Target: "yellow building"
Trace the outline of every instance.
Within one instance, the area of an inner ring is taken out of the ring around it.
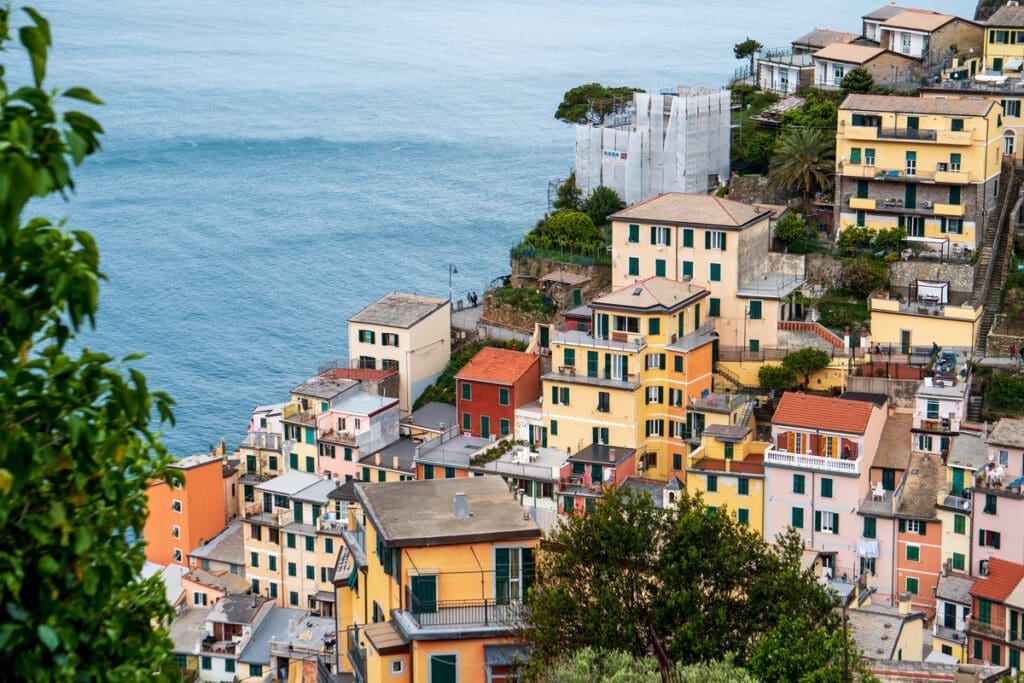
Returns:
[[[552,371],[542,377],[542,416],[548,447],[577,452],[592,443],[616,446],[638,451],[638,474],[663,481],[685,476],[685,459],[689,452],[688,405],[711,390],[714,331],[701,314],[710,293],[704,287],[659,277],[643,279],[591,302],[592,324],[590,331],[570,330],[555,331],[551,338]]]
[[[1002,159],[1002,110],[991,101],[976,99],[938,99],[852,94],[839,107],[836,143],[836,222],[840,230],[853,226],[878,229],[904,227],[908,233],[908,243],[922,250],[938,252],[947,256],[966,255],[978,248],[987,216],[996,207]]]
[[[716,421],[705,426],[701,435],[701,447],[690,454],[686,483],[688,492],[692,495],[699,493],[709,509],[716,510],[725,507],[736,521],[763,534],[764,528],[764,475],[763,456],[768,443],[754,441],[752,411],[753,403],[742,399],[731,401],[732,396],[712,395],[704,400],[712,399],[712,405],[708,406],[709,415],[720,419],[724,417],[731,422]],[[722,410],[716,409],[715,403],[722,403]]]
[[[768,259],[770,224],[774,207],[750,205],[703,194],[664,193],[612,215],[612,288],[623,288],[640,279],[663,277],[692,283],[708,290],[708,299],[700,303],[702,318],[713,322],[722,344],[754,351],[778,346],[779,321],[793,319],[796,308],[794,293],[803,283],[803,261],[798,258]]]
[[[956,305],[946,301],[927,301],[913,297],[905,299],[887,291],[881,291],[869,299],[871,318],[871,338],[874,343],[897,345],[903,353],[909,353],[912,347],[930,347],[934,343],[947,347],[973,348],[980,332],[983,307],[980,303],[975,305],[969,300]]]
[[[317,376],[292,389],[290,402],[283,406],[281,416],[284,439],[289,442],[288,469],[310,473],[320,473],[318,439],[319,434],[318,417],[331,410],[331,402],[347,391],[358,390],[359,381],[344,379],[334,379],[324,376]]]
[[[515,630],[521,623],[521,607],[535,576],[535,555],[542,532],[517,503],[504,482],[495,476],[376,484],[357,484],[355,488],[363,511],[350,517],[350,529],[342,534],[346,547],[338,564],[350,573],[336,578],[338,617],[339,648],[343,648],[342,671],[352,672],[360,683],[437,683],[474,680],[499,680],[508,673]]]
[[[1019,79],[1024,61],[1024,7],[1003,4],[985,23],[984,50],[984,70],[993,75]]]

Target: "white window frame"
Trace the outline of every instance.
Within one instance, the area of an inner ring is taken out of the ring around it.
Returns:
[[[670,423],[670,438],[683,439],[685,432],[685,424],[684,422],[672,420]]]
[[[911,34],[907,33],[901,33],[901,47],[903,54],[909,55],[911,52],[912,38]]]
[[[710,249],[714,250],[723,251],[724,249],[724,244],[726,240],[726,231],[710,231],[711,236],[710,239]]]
[[[665,353],[652,353],[647,355],[645,361],[645,369],[648,370],[656,369],[663,370],[665,369]]]
[[[182,504],[181,500],[176,499],[172,501],[172,511],[178,513],[182,513]]]
[[[823,533],[835,534],[835,522],[838,517],[838,513],[833,512],[821,511],[821,520],[820,531]]]
[[[400,658],[396,658],[389,660],[389,671],[391,675],[398,675],[403,674],[405,670],[404,665],[404,659]]]
[[[640,330],[640,317],[619,315],[614,315],[612,318],[612,327],[614,332],[621,332],[631,334],[638,334]],[[635,322],[636,326],[635,329],[630,329],[632,326],[629,321]]]
[[[804,444],[803,433],[799,432],[794,432],[795,450],[796,454],[804,454]]]
[[[172,526],[171,534],[173,538],[180,538],[180,526],[176,525]]]
[[[999,465],[1004,466],[1004,467],[1008,465],[1009,456],[1008,451],[1004,450],[999,450],[998,455],[998,459]]]
[[[178,548],[174,548],[173,553],[174,561],[181,562],[183,558],[183,554],[182,550]]]
[[[628,375],[628,356],[617,354],[613,354],[611,360],[611,379],[619,381],[624,381]]]
[[[647,389],[647,404],[651,404],[658,403],[658,393],[659,387],[655,386],[648,386]]]
[[[864,165],[868,167],[874,167],[875,165],[877,151],[869,156],[865,151],[863,158],[864,160]]]
[[[824,440],[825,440],[825,455],[828,457],[834,457],[834,445],[835,437],[830,437],[826,436]]]
[[[668,246],[670,238],[670,227],[654,226],[655,234],[655,246]]]
[[[659,419],[651,419],[647,421],[645,432],[648,432],[650,436],[665,436],[661,433],[662,429],[663,421]]]
[[[906,524],[907,533],[920,533],[921,526],[921,522],[918,520],[907,520],[907,526]]]
[[[1014,99],[1004,99],[1000,101],[1003,108],[1005,117],[1010,118],[1020,118],[1020,99]]]

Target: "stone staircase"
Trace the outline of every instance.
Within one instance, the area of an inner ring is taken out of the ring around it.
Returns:
[[[975,358],[983,358],[986,352],[988,334],[991,330],[1000,307],[1011,252],[1015,221],[1024,198],[1021,192],[1024,175],[1018,171],[1012,171],[1012,180],[1005,192],[999,212],[994,214],[985,227],[981,250],[975,273],[974,293],[972,299],[975,305],[981,304],[985,307],[979,325],[975,347]]]

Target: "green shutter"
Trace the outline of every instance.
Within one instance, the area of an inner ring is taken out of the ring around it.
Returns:
[[[630,224],[628,228],[628,241],[632,243],[639,243],[639,224]]]
[[[683,373],[683,357],[680,355],[676,355],[672,358],[674,358],[674,371],[679,373]]]
[[[705,230],[704,234],[705,236],[705,249],[711,249],[711,231]]]
[[[649,319],[648,330],[648,334],[653,336],[654,335],[660,335],[660,318],[656,317],[652,317]]]
[[[850,164],[861,164],[861,148],[855,147],[851,148],[850,155]]]
[[[666,263],[664,259],[655,259],[655,277],[666,277]]]
[[[876,537],[877,530],[876,519],[872,517],[865,517],[864,522],[863,537],[872,539]]]
[[[598,377],[598,352],[594,351],[587,351],[587,377]]]
[[[949,204],[954,205],[959,205],[961,202],[961,188],[958,186],[951,186],[949,189]]]
[[[510,548],[495,548],[495,601],[499,604],[508,604],[510,600]]]
[[[750,301],[749,306],[749,315],[750,319],[754,319],[759,320],[762,316],[762,301]]]
[[[959,514],[954,514],[954,533],[962,535],[966,533],[966,516]]]
[[[833,480],[830,478],[822,478],[820,488],[822,497],[829,498],[833,498]]]
[[[692,229],[687,228],[683,230],[683,246],[691,248],[694,246],[694,234]]]
[[[575,349],[566,348],[563,352],[563,364],[567,366],[575,366]],[[505,391],[507,397],[507,390],[503,390]]]
[[[692,277],[693,275],[694,265],[692,261],[682,261],[682,275],[685,277]]]
[[[722,233],[720,242],[721,244],[721,248],[720,246],[721,251],[725,251],[727,247],[726,248],[727,242],[727,235],[726,233]]]
[[[817,531],[821,531],[821,511],[815,511],[814,530]]]
[[[804,509],[797,507],[792,508],[791,523],[793,527],[798,529],[802,529],[804,524]]]
[[[428,613],[434,613],[437,609],[437,576],[413,576],[411,579],[411,589],[414,601],[413,608],[414,612],[421,614]]]

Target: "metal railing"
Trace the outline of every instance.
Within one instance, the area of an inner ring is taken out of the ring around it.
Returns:
[[[997,625],[976,619],[970,619],[968,623],[969,630],[988,634],[1000,639],[1006,640],[1007,630],[1005,626]]]
[[[879,128],[877,134],[879,138],[901,139],[922,140],[934,141],[936,138],[936,131],[932,130],[924,130],[913,128]]]
[[[525,608],[520,601],[510,601],[503,603],[488,599],[466,600],[454,600],[422,602],[408,589],[406,591],[410,615],[419,627],[480,626],[512,627],[522,623]]]
[[[366,655],[365,649],[359,647],[358,642],[359,635],[357,626],[346,630],[346,650],[348,658],[352,666],[356,679],[359,683],[363,683],[367,682]]]

